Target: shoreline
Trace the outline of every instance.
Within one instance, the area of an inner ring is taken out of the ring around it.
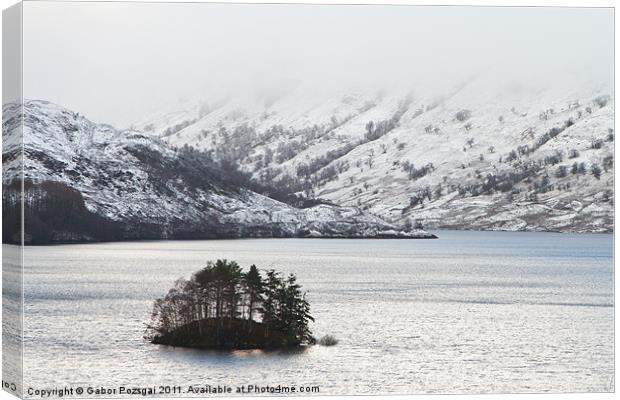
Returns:
[[[280,240],[285,239],[316,239],[339,240],[427,240],[438,239],[440,238],[432,233],[427,236],[414,237],[400,236],[352,236],[348,237],[332,236],[319,237],[315,236],[260,237],[245,237],[195,238],[179,238],[145,239],[109,240],[78,241],[54,242],[49,243],[29,244],[11,243],[3,242],[2,245],[8,245],[30,247],[56,246],[63,245],[95,244],[104,243],[117,243],[140,242],[150,243],[157,242],[173,242],[196,241],[212,241],[235,240],[239,241],[248,240],[259,239],[263,240],[276,239]]]
[[[251,237],[189,238],[143,239],[111,240],[54,242],[42,244],[24,244],[23,247],[37,247],[92,244],[125,243],[145,243],[168,242],[212,241],[218,241],[233,240],[237,241],[252,240],[269,240],[273,239],[282,240],[312,239],[339,240],[422,240],[441,239],[441,236],[434,233],[449,232],[495,233],[504,234],[544,234],[567,235],[596,235],[596,236],[609,235],[614,236],[615,231],[605,232],[587,232],[565,231],[547,231],[525,230],[489,230],[467,229],[452,229],[439,228],[432,229],[433,233],[429,231],[429,236],[415,237],[397,236],[399,237],[373,236],[356,236],[346,237],[334,236],[318,237],[314,236],[298,237]],[[19,246],[23,245],[18,243],[3,242],[2,245]]]

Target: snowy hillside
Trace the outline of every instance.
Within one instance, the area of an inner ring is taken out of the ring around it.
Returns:
[[[610,87],[588,82],[563,86],[507,83],[499,80],[477,78],[445,91],[387,91],[371,93],[345,93],[321,99],[302,89],[293,90],[277,98],[228,99],[206,102],[172,112],[173,118],[153,117],[137,127],[179,148],[186,146],[210,153],[213,158],[233,159],[258,181],[274,183],[291,192],[328,200],[343,206],[358,206],[395,223],[421,223],[426,228],[437,228],[604,232],[613,230],[613,181],[614,101]]]
[[[119,131],[108,125],[95,124],[78,113],[45,101],[27,101],[24,105],[24,127],[23,136],[26,215],[26,239],[35,243],[99,240],[176,238],[271,237],[313,236],[322,237],[431,237],[425,231],[411,229],[403,231],[379,218],[360,211],[357,207],[341,207],[323,204],[308,208],[296,208],[228,182],[224,171],[218,170],[203,157],[195,152],[174,150],[164,141],[137,131]],[[21,167],[18,129],[20,122],[18,105],[4,105],[3,143],[4,229],[11,226],[10,216],[15,213],[19,190],[18,176]]]

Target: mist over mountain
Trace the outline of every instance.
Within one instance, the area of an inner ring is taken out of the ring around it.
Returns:
[[[355,206],[397,223],[415,223],[434,228],[575,231],[611,232],[613,224],[613,100],[609,84],[582,77],[563,87],[553,83],[507,81],[487,76],[477,76],[443,91],[390,90],[342,93],[331,97],[312,97],[312,92],[300,87],[273,98],[235,98],[198,102],[143,121],[136,127],[179,148],[191,148],[209,153],[213,158],[232,160],[258,182],[273,182],[288,191],[309,198],[322,198],[341,205]]]
[[[47,100],[81,112],[94,121],[125,129],[155,114],[163,114],[192,103],[265,99],[270,101],[298,89],[309,100],[320,100],[344,94],[386,91],[415,91],[416,96],[445,95],[456,86],[477,76],[506,84],[510,82],[560,88],[569,87],[586,78],[608,84],[613,84],[613,12],[612,8],[528,7],[451,7],[364,5],[154,3],[145,4],[104,2],[95,4],[30,2],[25,4],[28,21],[24,35],[24,98]]]
[[[111,236],[128,237],[128,226],[138,220],[139,237],[194,237],[207,231],[233,237],[269,232],[275,235],[362,235],[420,227],[437,228],[605,232],[613,230],[613,62],[613,8],[364,6],[360,5],[153,3],[61,3],[30,2],[24,5],[28,19],[24,33],[24,96],[33,100],[26,103],[25,169],[35,188],[44,181],[61,183],[82,212],[114,221]],[[123,234],[116,233],[117,223],[125,224]],[[308,214],[311,209],[323,211],[329,215]],[[338,227],[319,224],[336,220]]]

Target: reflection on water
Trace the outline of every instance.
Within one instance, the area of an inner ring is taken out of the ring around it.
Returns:
[[[171,359],[176,359],[181,356],[190,363],[197,363],[201,365],[212,365],[214,366],[234,363],[245,360],[248,361],[257,360],[263,362],[282,362],[302,356],[308,351],[308,347],[279,350],[237,350],[233,351],[227,350],[211,350],[184,348],[161,345],[157,347],[159,357]]]
[[[613,390],[613,279],[612,236],[529,233],[477,232],[439,232],[440,240],[351,240],[285,239],[114,243],[26,248],[25,387],[45,388],[63,385],[248,385],[319,385],[322,394],[403,393],[443,393],[606,391]],[[317,337],[330,333],[340,340],[336,347],[313,346],[296,352],[272,352],[250,351],[218,352],[150,345],[141,339],[153,299],[162,296],[178,277],[187,276],[215,258],[236,259],[243,267],[252,263],[296,274],[308,293],[316,323],[311,327]]]

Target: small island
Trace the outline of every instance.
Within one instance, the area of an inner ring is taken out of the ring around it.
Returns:
[[[265,277],[254,264],[245,273],[236,262],[224,260],[207,263],[206,267],[193,274],[190,280],[180,278],[163,298],[155,300],[151,319],[145,336],[151,343],[185,347],[212,349],[273,349],[297,347],[316,343],[309,328],[309,322],[314,320],[310,313],[310,306],[293,273],[286,277],[272,269],[265,271]]]

